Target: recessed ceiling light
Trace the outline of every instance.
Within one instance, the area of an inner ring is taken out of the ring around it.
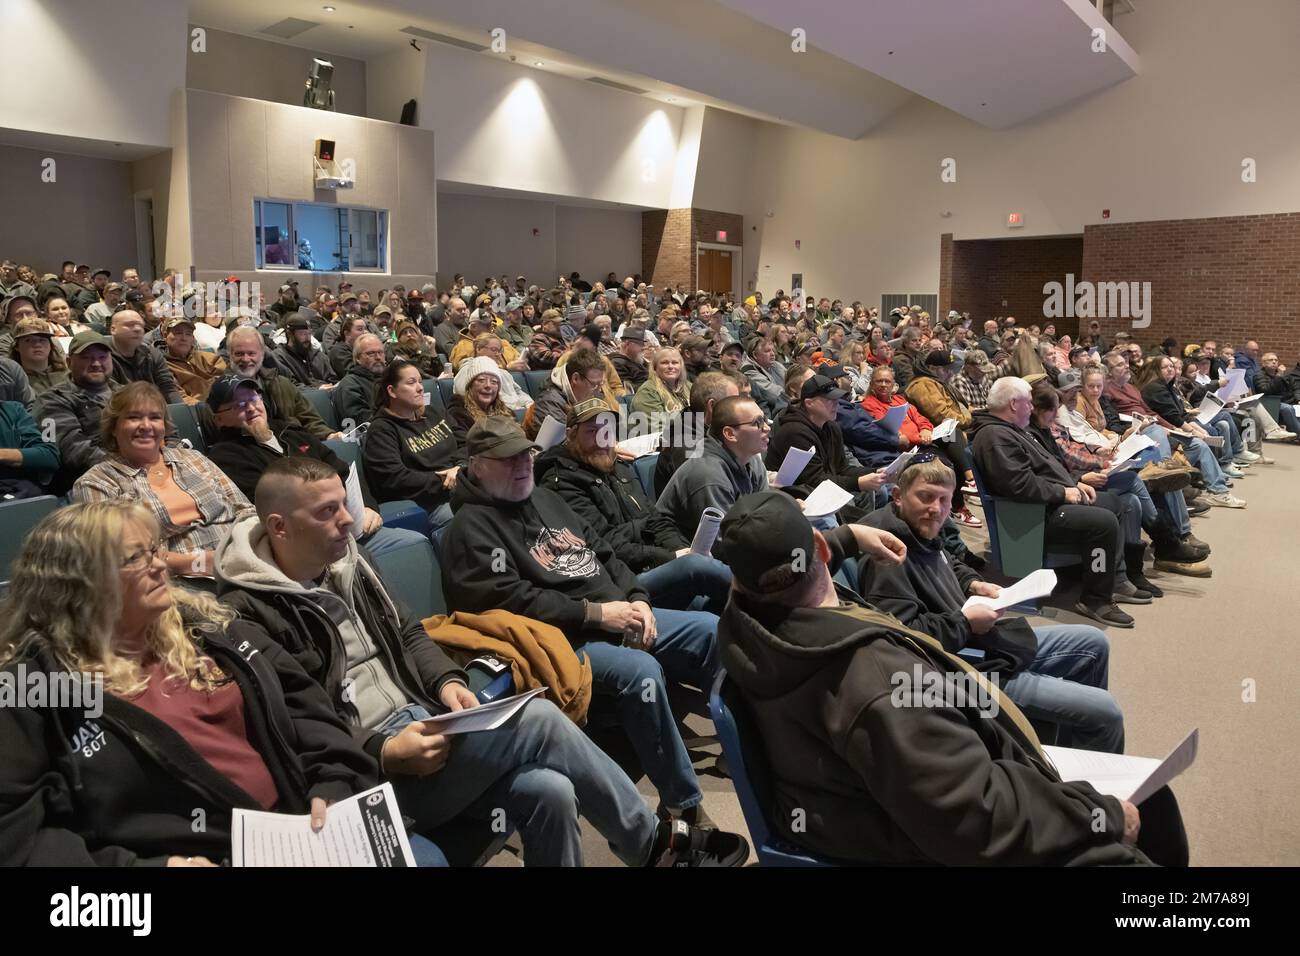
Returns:
[[[543,61],[536,61],[534,66],[541,67],[545,65]]]
[[[322,8],[325,13],[332,13],[336,11],[335,7],[331,5],[326,5]]]

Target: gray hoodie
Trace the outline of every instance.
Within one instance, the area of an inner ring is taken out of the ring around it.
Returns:
[[[400,617],[374,572],[360,557],[355,541],[349,540],[347,555],[329,567],[321,581],[296,582],[287,577],[275,562],[267,535],[259,519],[252,517],[238,522],[216,554],[217,579],[261,592],[286,592],[308,597],[331,618],[341,637],[346,658],[344,685],[347,698],[355,708],[361,726],[372,730],[377,728],[398,709],[412,702],[410,695],[397,684],[386,668],[382,650],[366,629],[355,604],[355,585],[358,575],[366,575],[384,596],[384,612],[397,625]]]
[[[701,516],[706,507],[716,507],[725,514],[739,497],[768,489],[767,473],[761,456],[756,455],[746,463],[739,462],[723,444],[711,436],[706,436],[701,454],[695,458],[688,458],[675,472],[656,503],[656,510],[669,516],[684,537],[693,539]]]

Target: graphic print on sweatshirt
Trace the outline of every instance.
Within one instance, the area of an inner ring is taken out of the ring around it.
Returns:
[[[543,527],[539,532],[535,542],[529,552],[535,561],[545,570],[572,578],[585,578],[600,575],[601,568],[593,550],[586,545],[585,541],[567,528],[558,530]]]

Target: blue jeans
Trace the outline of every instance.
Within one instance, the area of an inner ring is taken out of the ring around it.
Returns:
[[[361,542],[373,556],[377,557],[409,546],[414,542],[422,543],[426,541],[425,537],[416,532],[402,528],[382,527]]]
[[[1222,410],[1203,427],[1212,434],[1216,432],[1224,438],[1224,442],[1217,455],[1218,462],[1225,465],[1230,464],[1233,458],[1241,453],[1245,448],[1236,422],[1226,410]]]
[[[1297,415],[1296,407],[1290,404],[1282,403],[1279,407],[1279,424],[1294,435],[1300,436],[1300,419]]]
[[[582,866],[579,813],[583,814],[610,843],[611,850],[628,866],[639,866],[647,862],[658,822],[633,784],[619,766],[591,742],[584,733],[547,700],[533,699],[503,727],[454,736],[448,761],[441,770],[424,777],[395,775],[390,778],[403,812],[416,820],[416,827],[425,831],[463,815],[481,821],[485,828],[500,825],[500,811],[520,832],[527,866]],[[412,722],[431,716],[424,707],[412,703],[393,714],[377,731],[391,737]]]
[[[1109,640],[1098,628],[1088,625],[1057,625],[1033,628],[1038,640],[1038,653],[1025,670],[1002,683],[1002,689],[1029,718],[1052,722],[1059,726],[1058,743],[1063,746],[1122,754],[1124,745],[1123,714],[1108,689]]]
[[[436,844],[424,837],[411,832],[408,837],[416,867],[449,867],[449,863],[445,856]]]
[[[1180,439],[1185,454],[1189,462],[1200,471],[1202,478],[1210,492],[1214,494],[1227,493],[1228,487],[1222,469],[1208,445],[1199,438],[1189,439]]]
[[[638,580],[650,595],[652,606],[679,610],[701,610],[720,615],[727,602],[731,588],[732,572],[726,564],[712,557],[691,553],[674,559],[638,575]]]
[[[716,644],[717,616],[702,612],[668,610],[654,607],[658,637],[649,652],[600,640],[588,640],[575,646],[586,655],[592,667],[593,693],[614,697],[618,716],[647,774],[665,804],[672,809],[687,809],[701,803],[702,794],[688,753],[678,731],[667,693],[668,681],[685,682],[707,691],[718,669]]]
[[[1155,506],[1171,527],[1176,529],[1180,537],[1190,532],[1191,528],[1190,517],[1182,492],[1167,492],[1151,496]],[[1172,454],[1168,437],[1161,427],[1153,425],[1141,433],[1156,442],[1156,446],[1144,449],[1133,457],[1142,466],[1162,461]]]
[[[1154,504],[1144,484],[1135,471],[1129,470],[1111,475],[1102,490],[1112,493],[1119,505],[1119,509],[1116,515],[1121,527],[1124,544],[1129,545],[1140,542],[1143,521],[1149,508],[1150,518],[1154,519],[1156,513]]]
[[[441,548],[442,538],[453,517],[453,512],[448,503],[443,503],[429,513],[428,530],[428,536],[437,554],[441,556]]]

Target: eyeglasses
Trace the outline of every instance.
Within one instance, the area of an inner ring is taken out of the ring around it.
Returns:
[[[150,547],[139,550],[123,560],[121,566],[121,570],[134,571],[143,570],[151,565],[163,549],[162,542],[156,542]]]
[[[745,422],[739,422],[736,427],[743,427],[748,426],[758,428],[761,430],[770,430],[771,425],[765,417],[760,417],[751,421]]]
[[[261,405],[261,397],[257,397],[235,402],[222,407],[217,414],[223,414],[232,411],[238,411],[243,412],[253,407]]]

